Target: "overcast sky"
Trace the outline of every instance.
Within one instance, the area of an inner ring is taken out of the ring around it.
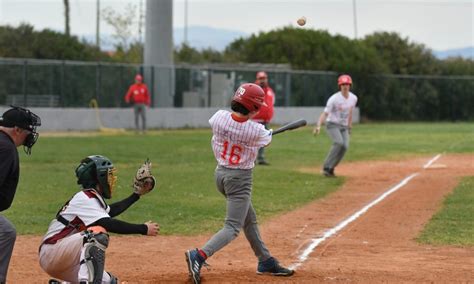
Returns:
[[[351,38],[355,36],[353,9],[353,0],[223,0],[188,0],[188,26],[206,26],[241,31],[249,34],[270,30],[288,25],[296,26],[296,20],[303,15],[307,18],[307,25],[303,28],[321,29],[326,30],[332,34],[340,34]],[[424,44],[430,49],[441,50],[474,46],[473,18],[474,8],[474,0],[356,0],[357,32],[359,38],[377,31],[394,31],[414,42]],[[30,23],[38,29],[48,28],[64,31],[64,15],[63,0],[0,0],[0,25],[17,25],[22,22]],[[71,0],[71,33],[77,35],[95,35],[96,0]],[[122,13],[127,3],[133,3],[138,7],[140,2],[145,3],[145,0],[100,0],[101,8],[112,7]],[[184,0],[174,0],[173,15],[174,28],[184,26]],[[100,32],[111,34],[113,29],[102,22]]]

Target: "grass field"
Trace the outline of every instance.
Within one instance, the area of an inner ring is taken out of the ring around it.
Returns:
[[[224,199],[215,189],[213,173],[216,164],[210,146],[211,133],[209,129],[195,130],[150,131],[147,135],[135,135],[132,131],[118,136],[93,135],[89,136],[42,136],[33,150],[32,156],[21,155],[21,177],[19,187],[12,207],[3,214],[13,222],[20,234],[43,234],[56,212],[79,188],[75,183],[74,169],[83,157],[93,154],[101,154],[111,158],[118,170],[118,188],[110,204],[129,195],[132,178],[138,166],[148,157],[154,162],[154,174],[158,177],[159,189],[144,197],[119,218],[133,223],[154,220],[160,223],[162,234],[175,234],[188,235],[205,232],[212,232],[222,226],[225,209]],[[323,133],[317,138],[312,136],[310,127],[276,136],[266,152],[267,159],[272,163],[270,167],[255,167],[253,201],[260,221],[275,214],[291,210],[303,204],[324,196],[338,188],[344,182],[344,178],[328,179],[318,175],[301,173],[296,170],[301,167],[320,167],[330,146],[330,139]],[[474,123],[443,123],[439,124],[417,123],[356,124],[352,137],[351,146],[344,161],[403,158],[415,155],[430,155],[444,152],[453,153],[474,153]]]
[[[443,207],[437,214],[435,214],[420,236],[419,241],[424,243],[435,244],[471,245],[474,245],[474,177],[470,177],[468,178],[464,178],[455,190],[447,198],[444,202]]]

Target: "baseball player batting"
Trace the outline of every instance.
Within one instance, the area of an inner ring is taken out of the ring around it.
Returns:
[[[130,196],[109,206],[105,200],[111,198],[116,183],[115,168],[109,158],[99,155],[93,155],[83,159],[76,169],[77,183],[81,185],[83,189],[75,194],[59,211],[51,222],[41,244],[39,254],[40,267],[51,276],[72,283],[119,283],[117,278],[110,273],[105,271],[105,252],[108,246],[109,238],[108,232],[123,234],[139,234],[154,236],[158,234],[159,226],[153,222],[147,222],[143,224],[133,224],[118,220],[113,218],[126,210],[143,195],[151,191],[155,185],[155,179],[151,173],[151,163],[147,160],[138,170],[133,183],[134,192]],[[59,279],[51,279],[49,283],[60,283]]]
[[[218,165],[215,171],[215,178],[218,191],[226,197],[227,213],[223,228],[219,231],[200,249],[196,248],[185,252],[186,261],[190,277],[194,283],[201,283],[200,273],[202,266],[207,264],[206,259],[210,257],[235,239],[239,233],[243,229],[246,237],[258,259],[257,274],[269,274],[277,276],[291,276],[294,271],[281,266],[277,260],[273,257],[263,242],[261,238],[257,224],[256,213],[251,202],[252,180],[252,173],[259,148],[269,145],[273,136],[271,130],[266,130],[264,126],[249,119],[264,103],[264,92],[259,85],[248,83],[240,86],[236,91],[231,103],[232,112],[225,110],[219,110],[209,120],[213,134],[211,142],[213,151]]]

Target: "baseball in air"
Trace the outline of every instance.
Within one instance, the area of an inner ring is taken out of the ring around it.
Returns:
[[[297,21],[297,24],[300,26],[304,26],[306,23],[306,17],[302,16],[304,17],[300,17]]]

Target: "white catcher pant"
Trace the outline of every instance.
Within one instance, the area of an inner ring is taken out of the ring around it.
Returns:
[[[88,272],[86,264],[80,265],[80,261],[84,258],[83,234],[77,233],[58,241],[56,244],[46,244],[42,245],[39,255],[40,267],[51,276],[72,283],[77,283],[81,280],[88,280]],[[110,277],[108,273],[104,271],[102,283],[110,283]]]

